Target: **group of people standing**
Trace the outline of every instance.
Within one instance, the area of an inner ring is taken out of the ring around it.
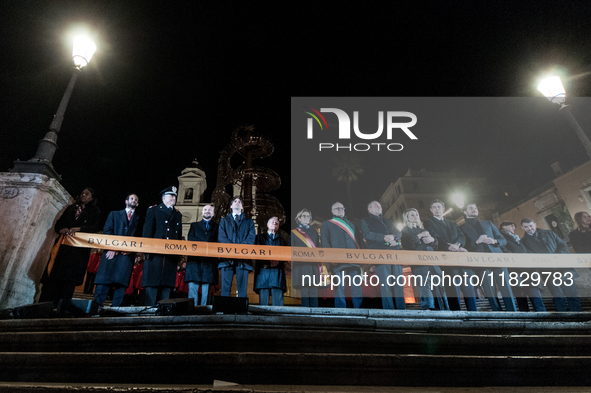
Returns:
[[[344,204],[336,202],[331,205],[332,218],[322,223],[320,240],[317,231],[311,228],[312,214],[307,208],[302,210],[295,216],[296,226],[291,232],[289,244],[296,247],[395,250],[399,250],[494,253],[569,253],[568,245],[553,232],[537,228],[533,219],[525,218],[520,222],[525,234],[521,239],[514,232],[516,225],[510,222],[503,222],[498,230],[490,221],[478,219],[477,204],[469,204],[464,207],[465,223],[458,226],[455,221],[444,218],[445,206],[441,200],[433,200],[429,206],[433,217],[422,222],[418,211],[412,207],[403,213],[404,227],[399,231],[392,221],[382,216],[382,208],[378,200],[368,203],[368,216],[360,220],[361,239],[356,238],[355,224],[346,217]],[[254,290],[259,294],[261,305],[268,305],[270,296],[274,307],[283,305],[286,286],[285,261],[222,260],[206,257],[188,256],[184,280],[188,283],[189,295],[197,305],[207,305],[210,286],[218,283],[218,269],[221,274],[221,296],[230,296],[235,275],[238,298],[247,296],[248,274],[255,272]],[[145,305],[152,306],[162,299],[168,299],[176,284],[177,268],[181,257],[176,255],[128,253],[110,250],[103,252],[95,280],[95,301],[103,305],[110,291],[114,289],[112,306],[120,306],[134,266],[143,262],[141,285],[145,290]],[[182,240],[182,215],[175,207],[177,187],[169,187],[161,192],[162,203],[148,208],[145,221],[136,212],[139,202],[138,195],[130,194],[125,198],[125,209],[110,212],[103,229],[104,235],[139,236],[149,238]],[[254,222],[244,214],[242,200],[238,197],[231,200],[231,213],[221,219],[218,225],[214,220],[214,207],[206,204],[202,211],[202,220],[192,223],[188,235],[189,241],[278,246],[289,245],[278,233],[280,223],[277,217],[269,218],[266,233],[256,235]],[[444,267],[448,275],[475,275],[495,278],[480,283],[493,311],[528,311],[528,297],[535,311],[546,311],[539,287],[519,285],[512,288],[509,284],[509,270],[503,267]],[[72,298],[75,287],[83,283],[90,249],[62,245],[51,270],[46,272],[39,301],[67,301]],[[425,310],[460,310],[462,294],[467,311],[477,311],[476,289],[467,279],[459,285],[431,286],[432,278],[443,274],[441,266],[411,266],[413,275],[422,277],[421,285],[417,285],[421,308]],[[352,304],[356,309],[362,306],[363,290],[354,278],[363,274],[363,266],[353,263],[326,264],[292,261],[292,286],[301,291],[301,304],[305,307],[318,307],[318,286],[306,285],[303,278],[332,273],[349,278]],[[98,232],[100,217],[95,191],[87,187],[57,221],[54,231],[65,236],[79,232]],[[383,309],[405,309],[404,287],[396,284],[403,272],[401,265],[379,264],[374,268],[380,283],[394,283],[379,286]],[[558,311],[581,311],[581,305],[575,283],[557,285],[551,280],[547,283]],[[585,212],[575,214],[577,229],[570,234],[575,252],[591,253],[591,216]],[[335,308],[346,308],[345,282],[335,287]],[[562,273],[569,272],[577,277],[575,269],[552,269]],[[532,273],[536,269],[518,269]],[[499,302],[498,291],[503,301]]]
[[[458,252],[499,253],[568,253],[569,249],[566,243],[552,231],[537,228],[534,220],[527,218],[521,219],[521,226],[525,233],[521,239],[514,233],[515,223],[503,222],[498,230],[491,221],[478,219],[478,208],[476,204],[469,204],[464,207],[465,223],[458,226],[455,221],[445,218],[445,203],[437,199],[429,204],[432,216],[423,223],[417,209],[409,208],[403,214],[404,226],[400,232],[392,221],[382,216],[382,208],[378,200],[368,203],[368,216],[360,220],[360,232],[367,249]],[[541,294],[541,286],[522,283],[520,272],[534,273],[536,269],[512,269],[511,273],[517,273],[517,286],[510,286],[510,271],[505,267],[443,267],[446,275],[487,277],[480,284],[492,311],[529,311],[528,297],[535,311],[546,311]],[[297,227],[291,233],[292,246],[354,249],[361,248],[355,236],[356,230],[354,223],[347,218],[343,204],[336,201],[331,207],[333,218],[322,223],[320,242],[316,231],[310,228],[311,211],[304,209],[296,217]],[[442,266],[411,266],[412,274],[423,278],[417,286],[421,309],[426,310],[460,310],[462,296],[467,311],[477,311],[477,289],[470,280],[464,280],[458,285],[442,280],[446,285],[431,285],[433,276],[443,276]],[[404,288],[397,284],[397,277],[403,274],[401,265],[380,264],[374,268],[379,279],[383,309],[405,309]],[[581,311],[581,305],[574,279],[579,276],[574,269],[549,269],[553,273],[570,273],[573,280],[548,280],[546,284],[552,295],[557,311]],[[299,263],[294,260],[293,277],[294,287],[302,289],[302,305],[313,307],[318,306],[317,289],[313,286],[302,287],[301,275],[317,273],[320,268],[312,263]],[[575,214],[577,229],[570,234],[575,252],[591,253],[591,216],[585,212]],[[363,274],[363,266],[356,264],[346,263],[329,266],[333,274],[354,278]],[[352,307],[362,307],[362,290],[359,279],[343,280],[351,285]],[[335,307],[346,307],[345,285],[339,285],[335,290]],[[503,300],[499,301],[498,292]]]
[[[230,296],[233,279],[236,275],[238,297],[246,297],[249,272],[255,271],[255,290],[261,295],[260,304],[268,304],[270,294],[274,305],[283,305],[283,294],[287,289],[283,262],[275,261],[257,263],[255,268],[251,260],[225,260],[220,262],[213,258],[189,256],[187,260],[184,279],[189,288],[189,297],[194,299],[196,305],[207,305],[210,285],[218,283],[218,268],[221,272],[221,296]],[[155,306],[158,300],[168,299],[176,284],[177,268],[182,257],[177,255],[145,254],[110,250],[103,252],[95,279],[94,298],[102,307],[110,291],[113,291],[112,307],[120,306],[129,283],[134,265],[143,264],[141,284],[145,291],[145,306]],[[131,194],[126,197],[124,210],[110,212],[103,228],[103,234],[109,235],[182,240],[182,215],[174,206],[176,202],[177,187],[169,187],[161,192],[162,203],[149,207],[144,221],[137,212],[139,200],[137,195]],[[276,216],[268,220],[266,233],[256,236],[254,221],[245,216],[241,198],[237,197],[231,201],[232,213],[222,218],[219,225],[213,221],[214,209],[211,205],[204,206],[201,221],[192,223],[188,235],[189,241],[231,243],[237,244],[288,245],[278,236],[279,220]],[[83,283],[91,249],[62,245],[51,269],[47,269],[42,281],[43,286],[39,302],[52,301],[56,307],[59,301],[66,302],[63,309],[68,310],[68,302],[72,299],[75,288]],[[100,214],[94,189],[85,188],[73,205],[68,207],[57,222],[54,228],[58,234],[72,235],[79,231],[91,233],[99,231]]]

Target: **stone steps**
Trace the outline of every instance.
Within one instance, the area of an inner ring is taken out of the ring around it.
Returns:
[[[210,313],[208,308],[199,310],[209,314],[180,316],[147,316],[156,310],[133,306],[108,311],[128,311],[129,316],[14,320],[0,320],[0,381],[52,383],[155,384],[210,384],[215,380],[229,381],[243,384],[449,386],[553,386],[571,386],[591,384],[591,374],[581,371],[591,366],[591,313],[529,313],[352,309],[250,306],[248,315],[223,315]]]

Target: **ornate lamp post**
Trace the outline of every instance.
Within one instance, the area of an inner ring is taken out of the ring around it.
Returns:
[[[563,112],[574,129],[585,149],[590,159],[591,159],[591,142],[580,126],[571,112],[569,106],[564,104],[566,97],[565,90],[559,77],[557,75],[543,79],[538,86],[538,89],[549,101],[560,105],[560,110],[564,109]]]
[[[43,139],[39,141],[38,147],[34,157],[27,161],[15,161],[15,165],[11,172],[37,173],[46,175],[59,181],[61,178],[57,173],[53,167],[52,162],[53,157],[57,148],[57,138],[69,100],[78,76],[81,72],[81,68],[87,65],[96,50],[96,46],[88,37],[79,36],[74,39],[73,53],[72,57],[75,65],[72,76],[55,115],[51,123],[48,131]]]

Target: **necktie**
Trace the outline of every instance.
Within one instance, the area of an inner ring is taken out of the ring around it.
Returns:
[[[234,220],[237,224],[239,220],[239,216],[238,215],[234,215]]]
[[[206,221],[205,225],[206,223],[206,230],[209,230],[209,225],[210,227],[209,222],[210,221]]]
[[[130,209],[130,211],[128,211],[127,215],[128,221],[130,221],[133,213]]]

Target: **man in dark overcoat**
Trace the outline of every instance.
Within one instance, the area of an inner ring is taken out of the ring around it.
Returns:
[[[503,253],[502,248],[506,246],[507,241],[490,220],[478,220],[478,209],[476,204],[470,203],[465,206],[464,211],[466,218],[466,222],[459,227],[466,237],[466,248],[469,252],[492,253]],[[506,311],[517,311],[514,297],[512,289],[509,283],[509,273],[507,267],[488,267],[484,268],[475,268],[474,271],[480,278],[485,271],[485,278],[481,285],[489,301],[492,311],[503,311],[496,294],[495,283],[502,295]],[[493,273],[493,278],[492,283],[489,273]]]
[[[254,245],[256,236],[254,223],[252,219],[247,218],[243,211],[243,205],[241,197],[235,197],[231,202],[231,213],[221,219],[219,227],[218,238],[218,243],[243,244]],[[231,287],[234,275],[236,275],[236,281],[238,292],[238,297],[247,297],[247,292],[248,274],[253,271],[252,261],[247,259],[240,259],[238,260],[228,260],[220,262],[218,266],[221,271],[221,296],[230,296]]]
[[[184,281],[188,283],[189,291],[189,297],[194,299],[195,305],[199,304],[203,306],[207,305],[210,284],[216,284],[218,280],[217,258],[194,256],[189,256],[186,265]],[[191,224],[188,236],[188,241],[209,242],[217,242],[218,238],[218,224],[213,221],[214,213],[214,207],[211,205],[204,205],[202,212],[202,220]],[[201,302],[198,304],[198,296],[199,288],[201,288]]]
[[[66,310],[70,309],[71,302],[76,286],[83,284],[91,249],[62,245],[59,249],[53,268],[42,280],[43,286],[39,302],[53,301],[56,308],[60,300],[65,301],[62,308]],[[67,207],[54,226],[55,232],[66,236],[73,236],[76,232],[95,233],[100,230],[100,210],[97,206],[96,192],[91,188],[85,188],[76,199],[75,203]]]
[[[438,240],[438,246],[437,251],[452,252],[468,252],[465,248],[466,240],[464,235],[455,222],[444,217],[445,209],[445,205],[443,201],[436,199],[430,203],[430,211],[434,216],[424,222],[424,227],[434,237]],[[475,290],[469,281],[463,280],[461,285],[446,285],[445,289],[448,297],[448,303],[451,310],[461,310],[460,301],[461,292],[463,292],[465,305],[468,311],[477,311],[477,307]],[[464,268],[446,267],[442,267],[443,272],[451,276],[458,275],[463,276],[465,272],[469,276],[475,273],[469,266]]]
[[[275,261],[263,260],[255,262],[255,280],[254,291],[259,294],[259,304],[266,307],[269,303],[269,295],[271,295],[272,301],[272,306],[284,306],[284,298],[283,293],[287,291],[285,271],[285,261]],[[278,217],[271,217],[267,223],[267,232],[256,236],[255,244],[259,245],[278,246],[285,246],[288,244],[278,235],[279,225],[279,221]]]
[[[134,263],[138,254],[134,253],[113,251],[103,251],[95,280],[96,287],[94,299],[102,306],[107,298],[110,289],[114,287],[115,289],[113,296],[112,307],[118,307],[121,305],[126,289],[129,283]],[[122,210],[110,212],[104,226],[103,231],[104,235],[129,236],[133,237],[138,236],[141,227],[139,214],[137,214],[138,198],[136,194],[129,194],[125,201],[126,208]]]
[[[400,239],[402,235],[391,220],[382,217],[382,205],[377,201],[373,201],[368,204],[368,217],[361,219],[361,231],[365,240],[368,249],[393,250],[400,250]],[[393,284],[395,303],[392,298],[392,290],[389,284],[380,286],[382,305],[383,309],[406,309],[404,295],[404,287]],[[395,284],[397,278],[403,274],[402,265],[396,265],[378,264],[375,269],[377,275],[380,283],[387,283],[388,276],[392,276]]]
[[[574,279],[580,275],[573,269],[544,269],[554,274],[547,281],[547,285],[553,296],[553,301],[556,307],[557,311],[581,311],[581,302],[578,293],[576,284]],[[550,230],[538,229],[534,220],[530,218],[525,218],[521,220],[521,226],[525,233],[521,240],[522,242],[531,253],[545,253],[554,254],[569,253],[568,245],[554,232]],[[555,273],[560,273],[560,281],[555,282]],[[561,282],[561,286],[556,284]]]
[[[541,287],[535,285],[531,282],[524,285],[520,281],[519,286],[515,287],[516,299],[519,311],[529,311],[529,306],[526,298],[529,297],[533,306],[535,311],[541,312],[545,312],[546,308],[543,302],[541,293],[540,291]],[[529,251],[521,241],[518,235],[514,233],[516,226],[514,222],[504,222],[500,224],[499,229],[500,233],[504,236],[507,241],[507,243],[503,251],[509,253],[528,253]],[[523,273],[530,274],[537,271],[536,269],[527,269],[522,268],[518,269],[510,269],[510,273],[514,272],[520,275]]]
[[[359,247],[355,239],[355,225],[345,217],[345,209],[342,203],[336,201],[331,207],[333,218],[322,223],[321,232],[321,243],[323,248],[337,248],[358,249]],[[335,308],[346,308],[345,287],[351,282],[351,288],[352,300],[354,308],[360,308],[363,300],[362,285],[361,286],[362,279],[356,276],[362,276],[361,268],[358,264],[345,263],[333,265],[333,274],[339,276],[340,283],[335,289]],[[359,285],[354,284],[358,281]]]
[[[141,284],[145,289],[145,305],[154,306],[158,300],[169,298],[171,289],[175,287],[177,272],[177,265],[181,257],[176,255],[149,254],[144,263]],[[143,237],[148,238],[182,240],[182,215],[179,210],[173,208],[176,202],[177,188],[173,186],[161,191],[162,203],[148,208],[145,223],[143,229]]]

